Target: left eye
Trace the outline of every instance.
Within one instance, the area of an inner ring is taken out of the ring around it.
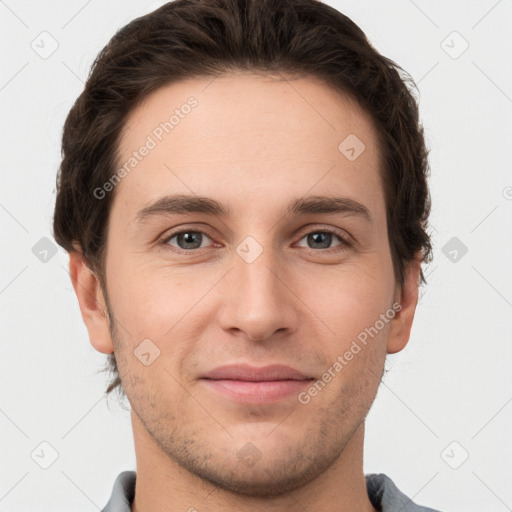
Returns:
[[[341,242],[337,245],[347,245],[347,243],[341,236],[334,232],[330,231],[312,231],[300,240],[306,239],[308,244],[317,244],[316,247],[309,247],[315,249],[329,249],[334,236]]]

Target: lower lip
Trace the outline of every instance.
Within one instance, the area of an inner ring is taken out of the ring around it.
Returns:
[[[227,397],[243,402],[262,402],[262,403],[275,401],[283,399],[298,393],[311,383],[312,379],[302,380],[292,380],[262,381],[258,382],[252,381],[228,380],[223,380],[201,379],[211,389]]]

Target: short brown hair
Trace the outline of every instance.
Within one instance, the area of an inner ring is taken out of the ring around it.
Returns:
[[[62,140],[62,160],[57,177],[57,193],[53,228],[56,242],[69,252],[74,250],[73,243],[78,244],[105,291],[104,260],[106,252],[106,232],[114,191],[99,200],[92,192],[113,177],[119,163],[119,144],[124,124],[128,116],[145,97],[162,86],[185,79],[212,76],[235,70],[306,75],[322,79],[331,87],[357,101],[370,115],[377,130],[386,205],[388,236],[396,281],[403,286],[405,265],[421,252],[423,262],[430,262],[432,250],[430,238],[426,231],[430,207],[430,197],[427,182],[429,172],[428,155],[416,100],[412,93],[413,80],[400,66],[374,49],[361,29],[349,18],[333,8],[317,0],[175,0],[131,22],[116,33],[95,59],[84,89],[70,110],[64,125]],[[114,354],[109,354],[107,365],[114,377],[107,389],[107,394],[121,385]],[[422,269],[419,275],[422,283],[426,282]]]

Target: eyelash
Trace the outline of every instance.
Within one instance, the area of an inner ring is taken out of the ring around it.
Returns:
[[[299,240],[301,240],[307,236],[314,233],[320,233],[324,234],[326,233],[335,235],[339,239],[340,243],[339,245],[332,248],[323,249],[303,248],[304,249],[315,252],[326,252],[331,253],[345,250],[352,246],[352,245],[340,231],[334,229],[324,228],[320,229],[314,229],[303,234]],[[181,233],[200,233],[205,235],[213,241],[213,237],[206,231],[195,229],[181,229],[181,230],[173,232],[165,237],[161,242],[162,245],[173,251],[183,254],[183,253],[188,254],[196,253],[207,248],[185,249],[181,249],[181,248],[169,245],[169,241]]]

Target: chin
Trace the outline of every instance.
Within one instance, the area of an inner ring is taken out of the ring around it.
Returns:
[[[271,473],[259,471],[251,473],[243,470],[243,476],[239,470],[228,474],[218,472],[206,471],[201,475],[196,475],[216,486],[232,493],[248,497],[264,499],[284,495],[304,485],[315,478],[316,473],[312,475],[305,472],[290,474],[283,474],[278,477]]]
[[[246,445],[245,453],[240,458],[239,453],[230,460],[216,461],[216,457],[211,455],[206,459],[202,458],[186,458],[179,461],[180,465],[189,472],[221,489],[243,496],[262,499],[284,495],[309,483],[326,470],[333,461],[330,457],[320,456],[310,460],[301,453],[295,453],[292,458],[282,456],[270,460],[264,457],[259,458],[251,452],[251,447]],[[248,452],[253,458],[247,457]]]

